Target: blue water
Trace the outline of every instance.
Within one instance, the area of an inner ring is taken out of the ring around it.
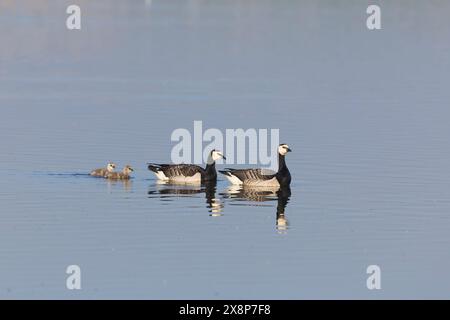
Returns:
[[[72,1],[30,1],[0,3],[0,175],[0,298],[173,298],[177,299],[422,298],[448,298],[450,293],[450,169],[450,106],[450,23],[448,17],[450,3],[439,1],[382,1],[382,30],[370,31],[365,27],[367,1],[91,1],[77,0],[82,10],[82,30],[70,31],[65,28],[66,8]],[[160,185],[146,167],[147,162],[170,162],[171,134],[177,127],[192,130],[194,120],[202,120],[204,128],[279,128],[281,140],[293,149],[286,159],[293,178],[290,195],[248,193],[231,188],[221,177],[215,188]],[[91,169],[104,166],[108,161],[132,165],[136,170],[130,182],[112,182],[87,176]],[[366,267],[375,264],[381,268],[381,290],[366,289]],[[82,290],[66,289],[66,267],[80,265]]]

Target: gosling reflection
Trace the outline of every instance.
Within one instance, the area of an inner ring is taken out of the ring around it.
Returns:
[[[222,216],[222,213],[224,205],[219,198],[216,198],[216,183],[208,183],[200,185],[182,184],[178,184],[163,182],[157,182],[155,190],[149,190],[148,193],[149,197],[157,197],[163,200],[167,200],[173,197],[190,197],[204,193],[206,200],[206,207],[210,213],[210,216]]]
[[[242,186],[236,185],[230,185],[224,193],[220,193],[223,197],[235,202],[234,205],[259,206],[264,206],[263,202],[277,201],[276,222],[276,228],[279,234],[286,233],[289,225],[289,223],[285,215],[285,209],[290,199],[291,194],[291,190],[289,186],[268,188]]]
[[[130,192],[132,189],[132,181],[130,180],[116,180],[106,179],[107,181],[108,191],[111,192],[117,185],[121,185],[122,186],[124,191],[126,192]]]

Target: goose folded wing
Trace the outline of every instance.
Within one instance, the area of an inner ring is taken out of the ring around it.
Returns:
[[[270,180],[275,177],[275,172],[271,170],[257,168],[259,169],[228,169],[228,171],[242,181],[255,180],[261,181]]]
[[[179,177],[177,176],[191,177],[198,173],[202,173],[203,169],[199,166],[195,165],[181,164],[177,165],[161,165],[160,170],[164,172],[164,174],[168,177]]]

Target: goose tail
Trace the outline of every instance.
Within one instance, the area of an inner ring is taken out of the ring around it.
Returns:
[[[150,163],[148,163],[148,169],[153,172],[156,176],[158,180],[168,181],[169,179],[165,174],[162,169],[162,165]]]
[[[161,167],[160,165],[151,163],[148,163],[148,168],[149,170],[154,172],[156,173],[160,171]]]
[[[226,176],[231,176],[231,175],[230,171],[226,170],[218,170],[219,172],[220,173]]]
[[[234,185],[239,185],[243,184],[243,180],[242,182],[239,178],[232,174],[232,169],[228,168],[225,168],[225,170],[219,170],[219,172],[225,176],[229,182],[233,184]]]

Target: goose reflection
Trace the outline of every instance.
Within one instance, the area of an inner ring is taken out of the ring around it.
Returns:
[[[178,184],[158,181],[154,190],[149,190],[148,193],[149,197],[157,197],[163,200],[173,197],[189,197],[200,194],[204,193],[206,200],[206,207],[210,213],[210,216],[222,216],[223,204],[219,198],[216,198],[216,182],[206,183],[201,185],[189,184]]]
[[[281,233],[286,233],[289,225],[289,223],[285,216],[285,209],[290,198],[291,194],[291,192],[290,187],[286,187],[284,188],[280,188],[277,193],[278,199],[277,209],[276,220],[276,227],[278,232]]]
[[[285,209],[290,199],[291,194],[291,190],[289,186],[281,187],[252,187],[237,185],[232,185],[227,188],[227,190],[220,195],[237,203],[233,205],[259,206],[266,206],[261,203],[272,201],[277,201],[276,222],[276,228],[279,233],[286,233],[289,225],[289,223],[285,215]]]

